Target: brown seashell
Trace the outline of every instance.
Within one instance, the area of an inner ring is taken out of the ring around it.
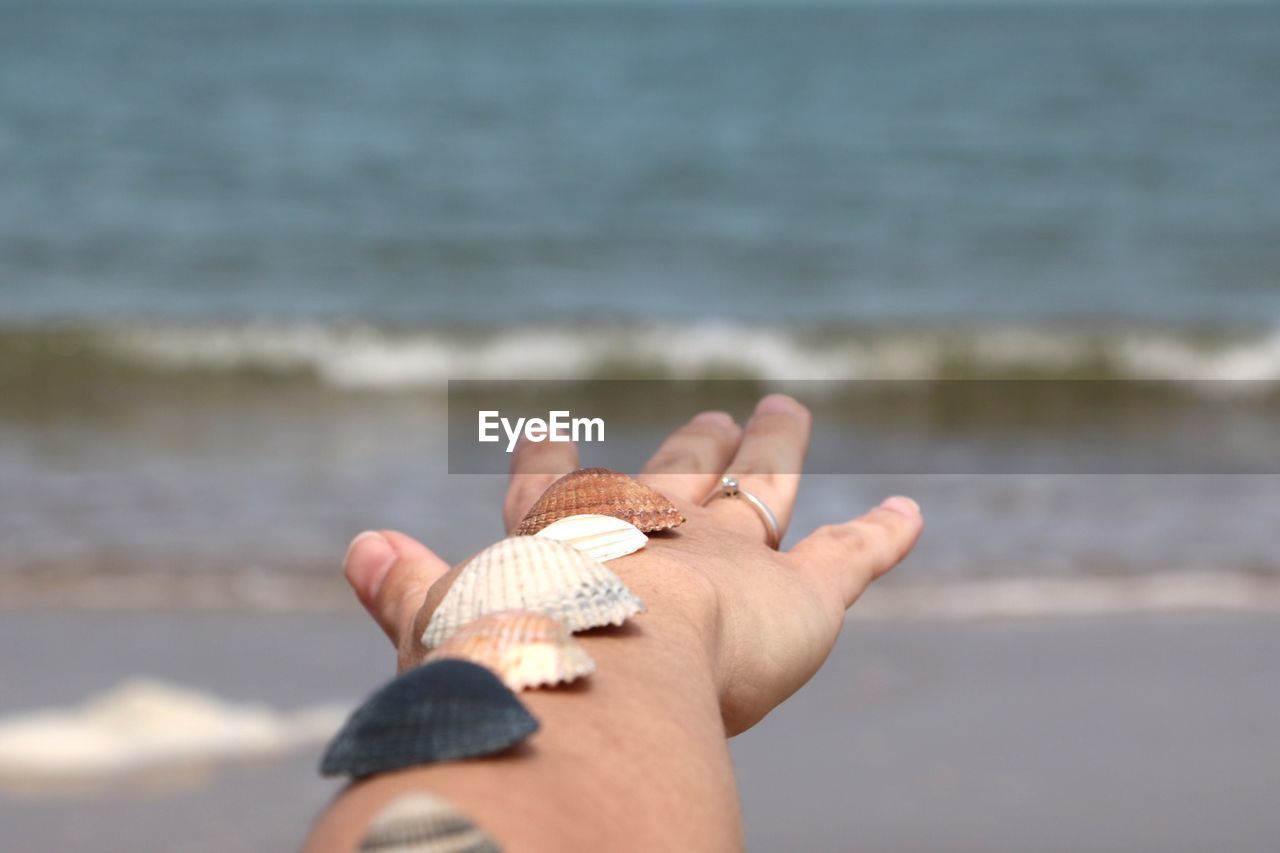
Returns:
[[[651,488],[624,474],[603,468],[585,468],[568,474],[553,483],[531,508],[513,532],[517,535],[531,535],[559,519],[582,514],[599,514],[625,520],[645,532],[659,531],[681,525],[685,519],[670,500]]]
[[[469,623],[456,631],[427,657],[428,661],[444,658],[460,658],[488,668],[497,674],[512,691],[546,685],[570,682],[595,670],[595,663],[564,625],[548,614],[516,610],[492,613]]]

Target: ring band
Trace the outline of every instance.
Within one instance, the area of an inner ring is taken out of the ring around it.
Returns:
[[[776,516],[760,498],[741,487],[736,477],[726,475],[721,477],[718,486],[701,502],[704,507],[716,498],[741,498],[751,505],[766,527],[766,543],[769,548],[777,550],[780,543],[780,529]]]

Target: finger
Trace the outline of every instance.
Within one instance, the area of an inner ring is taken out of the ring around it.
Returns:
[[[728,413],[716,411],[707,411],[699,414],[669,436],[645,465],[638,479],[670,497],[695,502],[702,500],[712,489],[738,448],[742,435],[742,429]]]
[[[888,499],[866,514],[849,522],[821,527],[795,545],[789,553],[799,564],[800,570],[807,573],[839,599],[845,608],[851,606],[870,583],[900,562],[912,548],[923,530],[923,519],[917,503],[909,498],[896,496]]]
[[[772,511],[778,520],[780,536],[786,532],[799,485],[800,473],[808,448],[812,419],[808,409],[788,395],[774,394],[761,399],[747,425],[737,452],[725,472],[736,477],[741,487],[761,499]],[[764,538],[767,534],[763,522],[747,502],[739,499],[717,499],[708,505],[721,519],[748,534]]]
[[[429,587],[449,570],[449,566],[432,551],[411,537],[392,531],[365,531],[352,541],[344,561],[344,574],[361,602],[397,648],[412,627],[415,615],[425,599]]]
[[[530,442],[522,437],[513,453],[510,480],[503,507],[504,526],[508,532],[515,528],[533,504],[554,481],[579,467],[579,457],[577,445],[572,442]]]

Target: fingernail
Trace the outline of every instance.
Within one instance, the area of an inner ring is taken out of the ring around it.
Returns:
[[[354,538],[348,548],[344,563],[348,576],[357,588],[365,591],[370,600],[376,596],[391,567],[395,562],[398,556],[391,544],[384,535],[377,531],[371,530],[360,533]]]
[[[721,411],[706,411],[694,416],[691,420],[692,423],[702,423],[724,427],[730,427],[735,425],[735,421],[729,413]]]
[[[786,413],[793,413],[797,410],[798,404],[792,397],[784,394],[769,394],[762,398],[757,405],[755,411],[757,413],[771,413],[775,412]]]
[[[880,505],[881,508],[890,510],[911,517],[919,516],[921,513],[920,508],[916,501],[906,496],[893,496],[883,501]]]

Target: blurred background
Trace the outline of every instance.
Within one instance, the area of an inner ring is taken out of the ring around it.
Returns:
[[[734,378],[745,391],[717,404],[745,417],[756,393],[781,380],[1006,379],[1095,382],[1104,402],[1127,380],[1167,380],[1184,390],[1151,406],[1134,400],[1126,442],[1048,417],[948,442],[958,412],[927,408],[890,417],[856,399],[824,399],[796,530],[854,515],[891,493],[910,493],[924,505],[929,530],[914,555],[856,607],[840,647],[817,680],[735,747],[752,850],[1271,850],[1280,836],[1280,619],[1280,475],[1280,4],[1164,3],[685,0],[302,1],[298,0],[0,1],[0,684],[0,845],[8,849],[292,849],[334,788],[313,770],[321,743],[351,705],[392,673],[393,655],[347,593],[338,568],[348,539],[367,527],[399,527],[456,561],[498,537],[502,477],[447,473],[446,379]],[[1098,454],[1088,469],[1004,465],[1000,452],[1081,445]],[[697,409],[660,402],[626,433],[639,452]],[[1230,465],[1167,465],[1160,437],[1232,451]],[[1249,389],[1227,426],[1205,416],[1205,389]],[[907,461],[850,470],[849,455],[904,453]],[[981,447],[977,474],[944,463]],[[860,440],[822,424],[855,422]]]

